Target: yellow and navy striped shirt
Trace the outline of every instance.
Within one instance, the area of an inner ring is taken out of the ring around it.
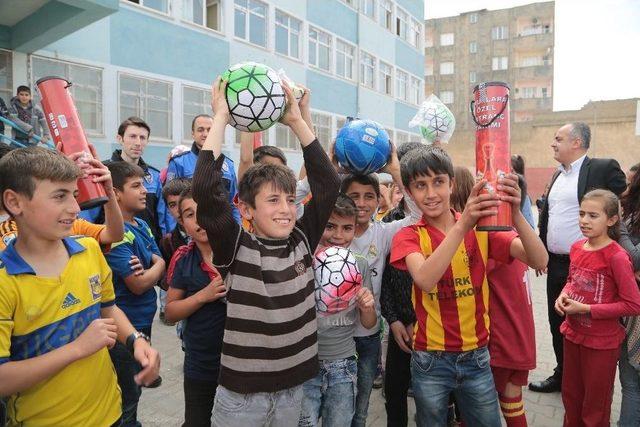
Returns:
[[[75,340],[88,326],[92,321],[101,317],[100,308],[114,305],[115,299],[110,270],[96,241],[91,238],[64,238],[63,242],[69,254],[69,261],[59,277],[45,277],[37,276],[34,269],[16,252],[13,240],[0,255],[0,364],[34,358],[59,348]],[[121,415],[121,399],[115,373],[107,349],[103,348],[90,356],[72,363],[58,373],[30,388],[10,397],[9,404],[9,425],[50,426],[91,426],[112,425]]]

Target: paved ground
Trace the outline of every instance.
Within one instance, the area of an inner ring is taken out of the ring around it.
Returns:
[[[163,325],[156,319],[153,329],[154,345],[161,351],[163,384],[160,388],[154,390],[144,389],[139,408],[139,418],[144,426],[180,426],[183,419],[184,406],[182,384],[182,366],[183,354],[175,334],[175,328]],[[555,365],[550,336],[548,329],[545,296],[545,277],[533,278],[533,288],[534,312],[536,323],[537,355],[538,367],[530,376],[531,381],[547,378]],[[525,407],[530,426],[539,426],[550,427],[562,425],[563,407],[559,393],[541,394],[525,391]],[[386,426],[386,416],[383,399],[379,390],[374,390],[370,406],[368,425],[376,427]],[[612,425],[618,420],[620,405],[620,388],[617,382],[612,411]],[[415,409],[411,401],[412,415]]]

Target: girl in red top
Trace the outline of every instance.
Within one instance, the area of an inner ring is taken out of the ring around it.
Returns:
[[[622,316],[640,314],[640,292],[635,282],[632,265],[628,253],[615,241],[619,234],[619,201],[614,194],[606,190],[594,190],[584,196],[580,205],[579,220],[580,229],[586,238],[575,243],[570,250],[570,270],[566,285],[555,303],[557,313],[567,316],[561,327],[564,338],[564,368],[562,382],[562,396],[565,409],[564,426],[609,426],[613,388],[617,362],[626,332],[620,322]]]

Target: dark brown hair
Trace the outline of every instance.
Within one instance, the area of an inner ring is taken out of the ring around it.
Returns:
[[[456,166],[454,169],[454,179],[452,192],[450,198],[451,205],[455,211],[462,212],[470,195],[475,182],[473,175],[466,167]]]
[[[361,185],[367,185],[372,186],[377,198],[381,197],[380,196],[380,187],[379,180],[376,174],[363,175],[359,175],[349,174],[342,180],[341,184],[340,191],[346,194],[351,184],[355,182]]]
[[[623,218],[627,225],[631,235],[638,236],[640,235],[640,172],[636,172],[633,177],[628,187],[626,194],[622,197],[621,202],[623,213]]]
[[[240,182],[238,193],[239,199],[248,204],[255,209],[255,199],[262,186],[268,184],[277,190],[282,191],[288,194],[294,195],[296,191],[296,179],[291,169],[285,166],[270,164],[256,164],[247,169]]]
[[[357,214],[357,208],[354,201],[349,197],[343,193],[339,193],[332,213],[342,217],[353,217],[355,222]]]
[[[620,237],[620,232],[619,228],[620,224],[620,216],[619,207],[620,205],[618,197],[611,191],[602,189],[597,189],[590,191],[584,195],[582,201],[589,200],[598,200],[602,201],[605,215],[609,218],[616,216],[618,216],[616,223],[608,227],[607,233],[610,238],[617,241]]]
[[[144,120],[140,118],[135,116],[131,116],[125,120],[119,125],[118,130],[118,135],[123,138],[126,130],[129,126],[134,126],[143,128],[147,130],[149,137],[150,135],[150,128],[148,124]]]
[[[191,188],[192,182],[191,178],[181,177],[179,178],[175,178],[165,184],[162,189],[162,194],[163,198],[166,202],[169,196],[179,196],[187,189]]]
[[[65,156],[55,151],[39,147],[15,149],[9,152],[0,159],[0,202],[5,191],[10,189],[31,199],[35,193],[37,181],[70,182],[77,180],[83,174],[78,166]]]
[[[189,199],[193,199],[193,193],[191,185],[182,191],[179,196],[178,205],[179,217],[182,217],[183,210],[182,207],[182,202]]]
[[[124,161],[117,161],[115,162],[111,162],[107,164],[108,169],[110,170],[113,183],[113,187],[121,191],[123,191],[127,180],[131,178],[144,178],[145,174],[143,170],[140,166],[128,163]]]

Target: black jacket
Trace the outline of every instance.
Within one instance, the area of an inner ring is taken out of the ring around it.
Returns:
[[[619,164],[615,159],[598,159],[586,157],[580,168],[578,182],[577,194],[579,204],[587,192],[596,189],[607,189],[619,196],[626,188],[626,177]],[[545,197],[541,210],[539,222],[540,237],[546,247],[547,230],[549,214],[548,197]],[[556,171],[552,177],[550,186],[545,195],[547,196],[561,171]],[[578,217],[574,220],[578,221]]]

